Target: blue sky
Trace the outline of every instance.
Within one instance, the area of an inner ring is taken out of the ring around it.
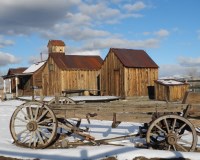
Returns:
[[[9,68],[22,67],[27,67],[31,64],[40,60],[40,54],[42,51],[43,59],[47,58],[47,44],[50,39],[59,39],[64,41],[67,46],[66,50],[66,54],[95,54],[99,55],[104,59],[110,48],[119,48],[144,49],[159,66],[159,77],[165,76],[180,75],[200,76],[200,19],[199,21],[200,12],[199,8],[200,4],[200,0],[58,0],[54,1],[46,0],[0,0],[0,74],[6,74]]]

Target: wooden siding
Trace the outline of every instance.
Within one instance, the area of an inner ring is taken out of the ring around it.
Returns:
[[[110,52],[106,58],[102,66],[101,71],[101,88],[102,94],[107,95],[113,95],[120,96],[124,96],[124,67],[118,59],[114,54],[113,52]],[[115,83],[116,78],[115,75],[115,71],[118,71],[119,80],[118,84],[121,86],[117,86],[120,93],[120,95],[118,95],[114,92],[116,92],[115,85],[117,85],[116,81]]]
[[[42,84],[43,88],[43,95],[48,96],[54,96],[56,94],[61,94],[62,90],[61,89],[61,70],[55,63],[51,57],[50,56],[44,68],[42,76],[43,78]]]
[[[97,90],[97,78],[100,73],[100,71],[88,70],[64,70],[66,71],[62,71],[61,75],[62,87],[61,85],[62,91],[67,90],[81,90],[79,89],[88,90]],[[94,91],[93,94],[96,94],[97,92],[98,91]]]
[[[78,90],[82,89],[87,90],[97,90],[97,78],[100,73],[100,71],[90,70],[61,70],[56,64],[50,56],[47,62],[43,71],[43,85],[43,95],[53,96],[56,95],[61,95],[62,93],[62,91],[69,90]],[[96,94],[97,92],[98,91],[93,91],[92,94]],[[50,68],[51,65],[51,70]]]
[[[37,86],[39,88],[43,87],[42,86],[42,76],[43,72],[42,72],[44,68],[44,66],[43,66],[34,73],[33,74],[32,76],[33,80],[33,86]]]
[[[155,83],[155,99],[158,100],[175,101],[182,101],[186,91],[189,89],[189,85],[188,84],[180,85],[164,85],[159,83]]]
[[[125,95],[126,97],[133,96],[147,96],[148,94],[148,86],[154,86],[154,82],[157,78],[158,80],[158,69],[156,68],[125,68]]]
[[[124,67],[117,57],[115,55],[112,51],[107,56],[102,66],[101,71],[101,90],[105,92],[103,93],[106,95],[112,95],[124,97],[124,98],[134,96],[147,96],[148,94],[148,86],[154,86],[154,80],[158,80],[158,69],[156,68],[128,68]],[[119,77],[115,77],[117,73]],[[117,71],[118,73],[115,72]],[[118,81],[120,82],[115,82]],[[118,94],[119,91],[119,96]]]

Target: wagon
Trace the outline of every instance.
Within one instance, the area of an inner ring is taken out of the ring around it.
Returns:
[[[194,102],[193,98],[198,100],[200,96],[194,93],[187,93],[183,101],[185,103],[165,103],[161,102],[145,101],[141,104],[138,99],[128,101],[124,100],[120,100],[108,102],[96,103],[93,102],[89,103],[79,102],[77,103],[66,97],[56,97],[48,103],[43,101],[44,102],[33,101],[27,102],[17,107],[12,116],[10,122],[10,131],[15,144],[23,147],[34,148],[34,149],[55,146],[60,142],[58,146],[67,147],[71,147],[79,145],[94,145],[107,144],[110,139],[97,140],[87,132],[89,129],[80,127],[82,118],[87,119],[88,123],[90,123],[90,119],[107,120],[112,120],[112,127],[117,127],[122,122],[139,122],[145,124],[139,128],[138,134],[129,134],[128,136],[116,137],[116,139],[125,138],[131,136],[139,136],[147,139],[145,146],[148,148],[165,150],[186,151],[195,151],[197,143],[197,136],[200,132],[199,128],[200,124],[198,120],[200,115],[200,102]],[[70,142],[67,140],[72,134],[80,137],[80,140],[75,142]]]

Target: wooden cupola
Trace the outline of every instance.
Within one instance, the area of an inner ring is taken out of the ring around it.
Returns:
[[[49,40],[47,47],[48,47],[48,53],[65,53],[65,43],[61,40]]]

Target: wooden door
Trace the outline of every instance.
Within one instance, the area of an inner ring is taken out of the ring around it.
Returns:
[[[115,96],[120,96],[120,71],[118,70],[114,70],[114,92]]]

